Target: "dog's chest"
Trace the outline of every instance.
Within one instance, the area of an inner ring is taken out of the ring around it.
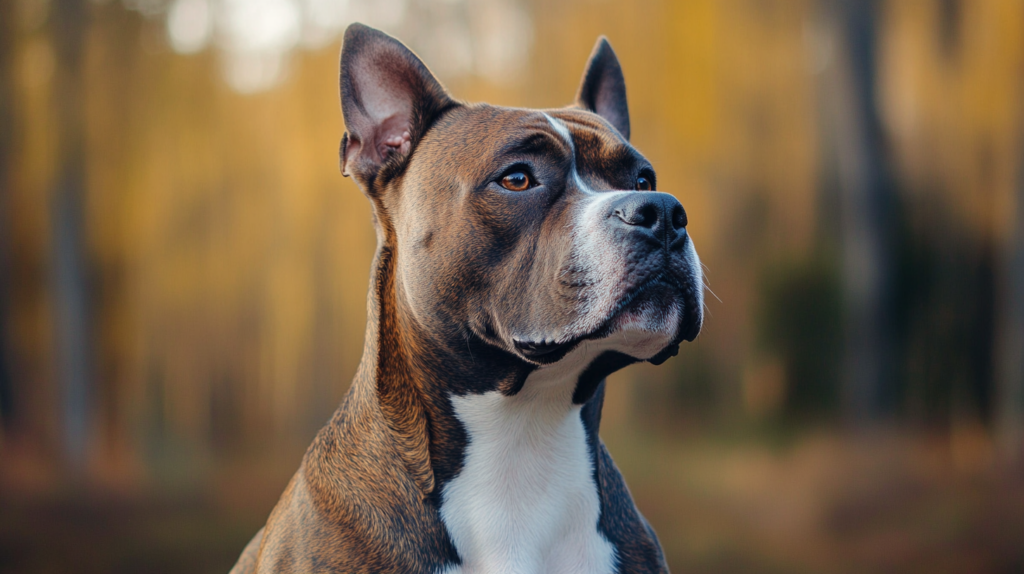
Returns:
[[[441,515],[462,560],[462,565],[448,569],[446,574],[612,573],[615,569],[615,549],[597,529],[600,512],[600,504],[580,410],[561,389],[525,389],[516,397],[507,397],[498,392],[452,398],[453,405],[470,438],[461,473],[442,489]]]

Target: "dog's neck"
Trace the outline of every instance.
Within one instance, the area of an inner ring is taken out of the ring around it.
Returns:
[[[590,565],[582,571],[602,571],[611,561],[611,546],[595,531],[600,509],[597,470],[596,444],[604,384],[600,384],[585,405],[573,401],[580,376],[591,359],[584,346],[553,366],[535,368],[470,336],[464,340],[465,352],[461,354],[419,329],[395,289],[394,252],[385,245],[378,249],[372,272],[364,355],[353,385],[354,396],[376,403],[408,472],[426,498],[434,500],[464,561],[460,573],[492,571],[538,572],[550,570],[573,553],[587,557]]]

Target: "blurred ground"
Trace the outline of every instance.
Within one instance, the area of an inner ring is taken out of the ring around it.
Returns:
[[[1010,574],[1024,571],[1024,473],[996,470],[986,452],[984,436],[967,429],[951,441],[949,437],[910,435],[890,431],[855,437],[816,432],[771,441],[745,436],[710,441],[706,439],[673,441],[627,431],[612,433],[607,442],[639,505],[657,531],[673,572],[725,573],[940,573]],[[264,522],[291,471],[283,467],[273,470],[242,463],[218,472],[210,490],[202,494],[170,496],[166,490],[154,492],[66,492],[58,496],[0,497],[0,572],[27,574],[66,572],[91,573],[225,573],[246,543]],[[252,468],[261,468],[262,476],[252,476]]]
[[[1000,473],[979,467],[957,469],[946,441],[925,437],[902,437],[887,432],[884,439],[810,435],[791,446],[733,445],[706,442],[675,444],[646,439],[609,445],[621,466],[635,468],[630,484],[638,503],[658,532],[674,572],[745,572],[814,573],[875,572],[932,573],[947,572],[1006,573],[1024,570],[1024,535],[1019,518],[1024,510],[1024,476]]]

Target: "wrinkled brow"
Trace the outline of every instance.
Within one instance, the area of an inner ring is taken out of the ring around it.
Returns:
[[[510,142],[504,146],[499,150],[499,154],[504,155],[545,155],[549,154],[562,155],[567,155],[569,150],[566,147],[565,143],[551,134],[543,131],[538,131],[532,133],[524,138]]]

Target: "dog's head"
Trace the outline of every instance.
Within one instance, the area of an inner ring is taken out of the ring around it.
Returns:
[[[473,336],[535,365],[556,363],[581,344],[620,353],[632,359],[659,362],[698,334],[702,321],[703,291],[700,264],[687,230],[687,214],[673,195],[657,192],[657,177],[652,164],[629,143],[630,128],[624,78],[615,54],[605,38],[599,40],[589,61],[573,107],[543,111],[461,103],[451,98],[420,60],[401,43],[379,31],[357,24],[346,30],[341,62],[342,107],[348,131],[341,145],[342,172],[353,177],[372,200],[383,245],[395,255],[395,291],[414,321],[427,331],[454,344]]]

